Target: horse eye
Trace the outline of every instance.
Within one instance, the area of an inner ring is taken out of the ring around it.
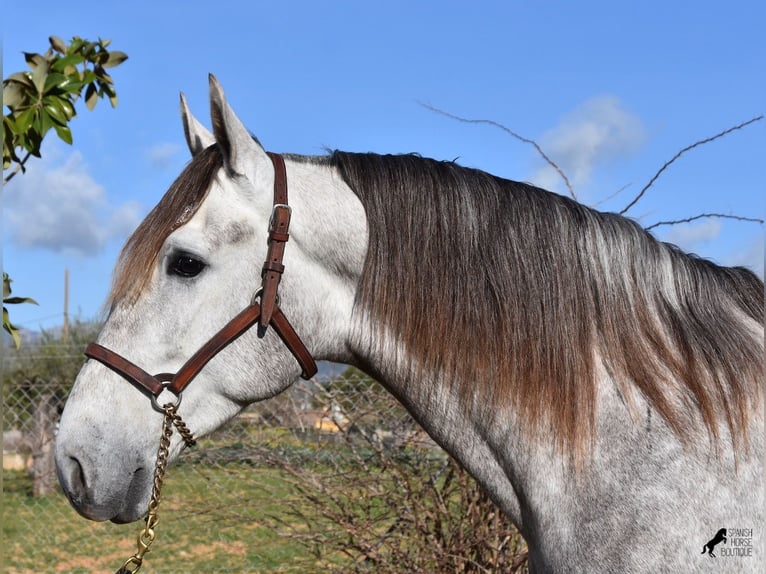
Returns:
[[[168,266],[168,272],[182,277],[189,278],[197,276],[206,267],[205,263],[188,254],[178,254],[172,258]]]

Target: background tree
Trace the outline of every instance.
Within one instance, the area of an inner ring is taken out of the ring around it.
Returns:
[[[44,54],[24,52],[24,57],[30,69],[14,73],[3,79],[3,105],[8,109],[3,118],[3,182],[8,183],[20,172],[24,172],[26,163],[30,157],[41,157],[40,148],[45,137],[52,129],[62,141],[72,145],[73,138],[69,123],[77,114],[75,104],[83,95],[87,109],[93,110],[100,98],[108,98],[112,107],[117,106],[117,95],[113,81],[106,70],[122,64],[128,57],[124,52],[107,50],[112,40],[99,40],[94,42],[75,36],[68,44],[55,35],[49,38],[50,47]],[[20,341],[17,330],[12,324],[6,304],[35,302],[27,297],[10,297],[10,277],[3,273],[3,327],[12,337],[17,347]]]

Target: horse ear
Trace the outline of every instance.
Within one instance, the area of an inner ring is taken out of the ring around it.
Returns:
[[[204,149],[215,143],[215,139],[212,133],[199,122],[191,113],[186,100],[185,95],[181,92],[180,97],[181,114],[185,138],[192,156],[194,156]]]
[[[210,86],[211,114],[214,137],[224,157],[224,164],[229,171],[237,174],[248,175],[260,162],[268,162],[268,158],[264,150],[251,135],[226,101],[222,88],[215,77],[211,73],[210,78]]]

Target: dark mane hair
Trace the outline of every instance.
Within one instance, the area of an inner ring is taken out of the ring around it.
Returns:
[[[223,165],[223,158],[216,144],[195,155],[158,203],[150,212],[129,238],[122,250],[118,260],[107,305],[112,306],[116,303],[123,300],[133,301],[144,290],[150,279],[161,248],[164,242],[173,231],[184,224],[196,213],[206,196],[214,176]]]
[[[763,348],[748,320],[762,323],[764,310],[764,283],[747,269],[722,267],[656,240],[636,223],[618,215],[595,211],[567,198],[525,184],[504,180],[480,171],[413,155],[389,156],[336,152],[328,160],[360,199],[366,211],[369,234],[368,252],[356,298],[356,312],[378,326],[368,345],[375,350],[389,335],[405,348],[405,366],[414,378],[422,373],[439,373],[439,379],[457,388],[469,408],[513,408],[532,437],[552,437],[559,448],[573,449],[578,458],[588,452],[595,430],[597,377],[603,370],[615,380],[630,406],[636,389],[653,405],[682,440],[691,440],[690,417],[700,417],[717,446],[721,424],[728,428],[734,445],[747,445],[748,411],[762,408]]]
[[[356,317],[369,317],[377,327],[368,344],[375,351],[392,335],[405,351],[399,358],[414,380],[423,373],[436,374],[460,393],[467,408],[485,409],[488,415],[506,406],[514,409],[532,438],[554,437],[555,444],[581,458],[587,453],[595,431],[597,377],[604,371],[615,380],[630,407],[637,389],[657,410],[682,440],[691,440],[690,418],[698,416],[718,445],[721,423],[727,428],[736,447],[747,445],[748,412],[763,409],[763,344],[748,321],[763,324],[764,283],[747,269],[722,267],[658,241],[633,221],[617,215],[595,211],[567,198],[461,166],[411,155],[389,156],[335,152],[328,158],[289,157],[335,168],[364,205],[369,231],[368,251],[356,297]],[[215,144],[195,156],[124,245],[115,273],[108,304],[135,300],[149,283],[165,238],[195,215],[224,161]]]

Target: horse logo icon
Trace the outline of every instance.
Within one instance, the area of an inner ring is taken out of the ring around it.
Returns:
[[[727,529],[721,527],[712,539],[710,540],[703,546],[702,553],[703,555],[707,551],[708,555],[715,558],[717,557],[714,553],[715,546],[722,542],[726,545],[727,539]]]

